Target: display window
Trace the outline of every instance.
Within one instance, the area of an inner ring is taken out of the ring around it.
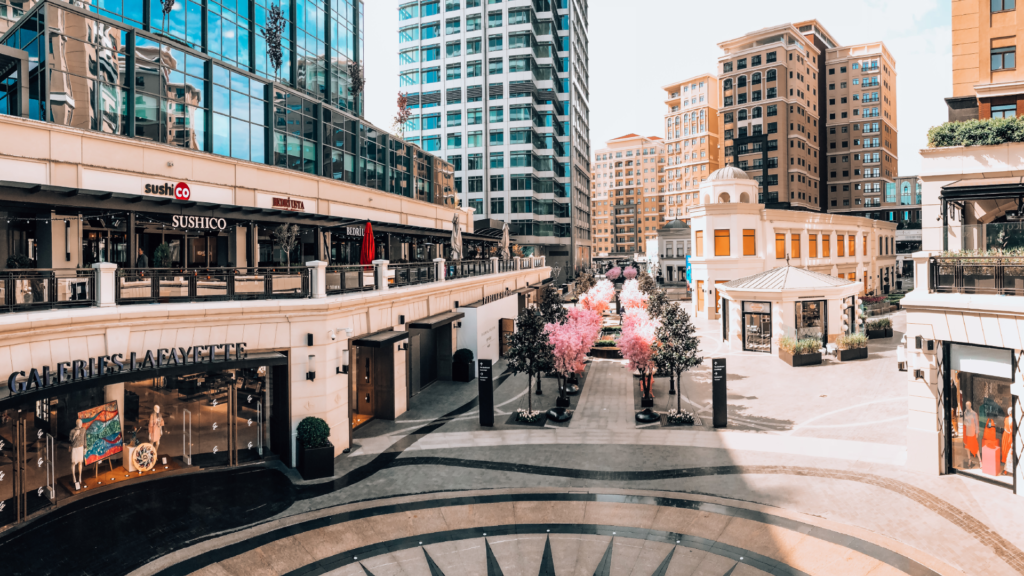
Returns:
[[[743,350],[748,351],[771,353],[772,326],[771,319],[771,302],[743,302],[743,323],[744,327],[743,338]]]
[[[956,471],[1013,488],[1014,425],[1021,415],[1014,415],[1014,397],[1011,393],[1013,370],[1013,359],[1011,350],[951,344],[951,368],[948,380],[950,418],[946,433],[952,466]]]
[[[273,373],[266,366],[212,371],[180,376],[165,376],[78,390],[0,410],[0,526],[8,525],[64,500],[97,489],[141,477],[183,469],[233,465],[261,460],[270,452],[266,421]]]
[[[796,336],[798,340],[809,338],[813,338],[822,339],[827,332],[826,300],[817,300],[815,301],[801,301],[795,302],[795,318]]]

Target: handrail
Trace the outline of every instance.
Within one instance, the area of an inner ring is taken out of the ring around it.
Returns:
[[[121,304],[164,302],[187,302],[295,298],[308,298],[310,294],[310,269],[303,267],[270,267],[182,269],[176,268],[117,269],[115,291],[116,303]]]
[[[353,265],[332,265],[326,267],[326,295],[333,295],[360,291],[377,290],[376,277],[373,266]]]
[[[426,262],[422,263],[412,263],[388,264],[388,283],[397,286],[404,286],[428,283],[436,281],[436,265],[432,262]]]
[[[94,269],[6,269],[0,270],[0,311],[7,312],[93,306],[96,300],[96,274]]]
[[[985,294],[1024,296],[1024,258],[1003,256],[954,256],[950,257],[930,257],[929,262],[928,287],[930,292],[938,293]]]

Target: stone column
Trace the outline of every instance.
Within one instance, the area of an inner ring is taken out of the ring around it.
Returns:
[[[389,260],[373,260],[372,263],[374,267],[375,282],[378,290],[386,290],[389,288],[387,278]]]
[[[515,265],[515,270],[520,270],[521,268],[521,258],[517,256],[513,257],[513,259]]]
[[[116,274],[117,264],[103,262],[91,264],[95,271],[95,296],[96,306],[101,307],[108,307],[116,305]]]
[[[435,267],[435,277],[437,282],[441,282],[445,281],[446,258],[436,258],[433,260]]]
[[[492,272],[493,274],[497,274],[499,271],[499,259],[496,257],[491,257],[490,259]]]
[[[306,263],[308,269],[310,274],[310,292],[311,298],[317,299],[322,298],[326,298],[326,271],[327,263],[323,261],[311,261]]]

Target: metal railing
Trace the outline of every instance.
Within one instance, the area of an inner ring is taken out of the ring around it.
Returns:
[[[934,257],[929,260],[929,291],[941,293],[988,294],[1024,296],[1024,258],[990,257],[958,257]]]
[[[308,268],[269,267],[265,268],[166,269],[118,269],[116,277],[116,303],[123,304],[160,302],[183,302],[299,298],[308,298],[310,294],[310,276]]]
[[[9,312],[76,307],[86,307],[94,305],[96,300],[95,269],[0,269],[0,312]]]
[[[373,266],[349,265],[340,265],[336,266],[327,266],[326,271],[326,295],[332,295],[376,289],[376,276]]]
[[[492,273],[490,260],[463,260],[451,262],[446,264],[447,268],[446,275],[449,278],[465,278]]]
[[[434,263],[414,263],[392,264],[388,264],[388,278],[389,284],[396,286],[404,286],[428,283],[436,281],[436,267]]]
[[[510,272],[515,270],[515,261],[510,259],[511,260],[498,260],[498,273]]]

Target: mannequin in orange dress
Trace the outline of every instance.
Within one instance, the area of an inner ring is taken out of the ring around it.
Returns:
[[[1002,437],[1001,456],[1003,467],[1003,475],[1012,475],[1011,469],[1012,458],[1007,459],[1012,449],[1013,420],[1008,414],[1004,421],[1004,429]]]
[[[1000,460],[998,453],[993,455],[992,451],[1001,449],[1000,442],[997,440],[995,420],[991,418],[987,418],[984,431],[982,443],[983,448],[982,461],[982,470],[988,474],[993,475],[1000,475],[999,466],[1000,462],[994,462],[987,459],[990,458],[993,460]]]
[[[969,469],[973,467],[973,459],[977,458],[980,467],[980,459],[978,438],[979,420],[977,413],[973,411],[971,402],[967,400],[961,421],[962,425],[963,444],[968,456],[965,461],[964,468]]]

